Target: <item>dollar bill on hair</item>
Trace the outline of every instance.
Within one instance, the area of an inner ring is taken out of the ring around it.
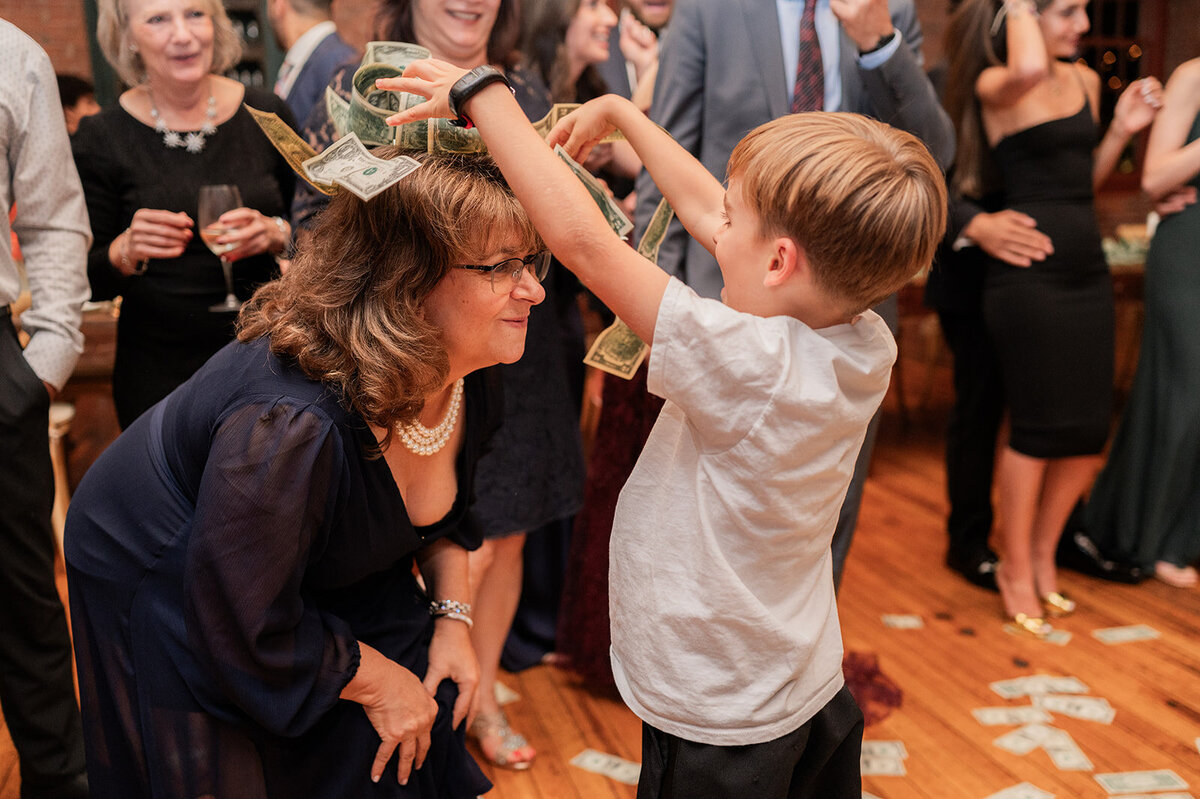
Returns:
[[[390,160],[380,159],[370,154],[354,132],[336,142],[320,154],[304,162],[303,167],[309,180],[335,184],[347,188],[364,201],[369,200],[419,167],[420,163],[406,155]]]
[[[986,797],[986,799],[1055,799],[1055,795],[1040,789],[1028,782],[1023,782]]]
[[[428,151],[467,154],[487,153],[487,149],[478,130],[473,128],[469,129],[456,126],[449,120],[444,118],[435,118],[428,120]]]
[[[585,749],[569,761],[570,765],[587,771],[605,776],[627,785],[636,785],[640,774],[640,765],[616,756],[591,749]]]
[[[1132,772],[1095,774],[1094,779],[1111,795],[1168,790],[1186,790],[1189,785],[1173,771],[1165,769]]]
[[[413,61],[430,58],[432,52],[424,47],[413,43],[389,41],[372,41],[367,43],[361,65],[372,63],[382,63],[391,65],[402,71]]]
[[[337,188],[330,183],[322,183],[307,176],[303,164],[317,155],[316,151],[306,142],[285,122],[275,113],[262,111],[244,103],[244,106],[275,148],[288,163],[295,172],[310,183],[319,191],[328,195],[336,194]]]
[[[633,224],[621,210],[608,191],[599,180],[570,157],[560,145],[555,145],[555,153],[563,160],[585,187],[604,215],[608,223],[620,238],[625,238],[633,229]]]
[[[1160,632],[1145,624],[1099,629],[1092,631],[1092,636],[1104,643],[1109,645],[1156,639],[1160,637]]]
[[[394,134],[394,144],[400,148],[410,150],[429,151],[429,126],[430,120],[420,120],[396,126]],[[410,93],[399,93],[401,110],[406,110],[425,101],[424,97]]]
[[[369,63],[360,67],[353,76],[348,114],[348,128],[365,144],[373,146],[392,144],[396,135],[391,126],[387,124],[386,119],[401,109],[400,93],[375,88],[375,81],[379,79],[397,77],[401,74],[401,70],[392,65],[384,63]]]
[[[350,102],[338,94],[330,85],[325,88],[325,101],[327,113],[333,125],[336,137],[340,138],[349,132],[349,116]]]

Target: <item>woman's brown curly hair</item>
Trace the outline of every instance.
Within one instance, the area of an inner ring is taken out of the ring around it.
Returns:
[[[454,265],[474,260],[515,237],[527,252],[544,248],[543,243],[489,155],[416,154],[423,166],[366,203],[347,191],[340,192],[318,218],[311,235],[300,246],[288,271],[278,280],[260,287],[240,312],[238,338],[245,342],[269,335],[271,352],[293,358],[308,377],[336,386],[343,404],[372,424],[388,430],[387,448],[394,423],[414,420],[423,406],[425,395],[444,387],[450,368],[439,330],[423,318],[423,301]],[[374,150],[378,157],[394,158],[403,151],[389,147]]]

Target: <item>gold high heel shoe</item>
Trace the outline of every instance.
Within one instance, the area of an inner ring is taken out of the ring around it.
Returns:
[[[1046,638],[1054,629],[1042,617],[1032,617],[1022,613],[1018,613],[1009,619],[1009,625],[1017,634],[1029,636],[1040,640]]]
[[[1077,608],[1077,603],[1064,594],[1059,592],[1049,592],[1041,597],[1047,615],[1054,618],[1062,618],[1073,614]]]

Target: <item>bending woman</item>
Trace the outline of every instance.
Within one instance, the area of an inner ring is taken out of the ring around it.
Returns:
[[[1111,419],[1114,311],[1111,279],[1102,253],[1093,202],[1095,188],[1110,174],[1129,139],[1152,122],[1162,89],[1154,79],[1136,80],[1118,101],[1113,122],[1102,139],[1097,132],[1100,76],[1073,60],[1089,24],[1086,0],[964,0],[952,18],[946,37],[950,67],[946,101],[959,141],[954,174],[955,188],[965,196],[978,198],[999,190],[1005,207],[1029,215],[1052,240],[1052,254],[1024,268],[993,259],[989,264],[983,291],[984,314],[1000,363],[1010,416],[1011,436],[998,461],[1002,562],[997,577],[1006,615],[1020,632],[1042,638],[1051,631],[1044,615],[1066,615],[1076,606],[1058,590],[1055,550],[1067,517],[1098,471]]]
[[[417,171],[366,204],[345,192],[335,197],[285,276],[259,290],[241,312],[239,338],[127,430],[87,472],[73,500],[67,525],[66,554],[91,789],[98,795],[137,797],[437,797],[472,799],[490,786],[466,752],[462,729],[479,674],[469,637],[467,550],[480,546],[481,534],[468,515],[478,461],[500,417],[498,385],[483,368],[522,356],[530,309],[545,297],[539,282],[548,259],[540,240],[489,158],[429,155]],[[425,582],[423,591],[413,573],[414,560]]]
[[[1198,580],[1194,564],[1200,556],[1200,477],[1195,467],[1200,454],[1200,416],[1195,401],[1200,392],[1200,286],[1196,278],[1200,248],[1200,206],[1193,204],[1200,185],[1200,58],[1180,65],[1167,83],[1163,110],[1151,130],[1142,181],[1144,190],[1157,202],[1184,189],[1192,204],[1164,218],[1158,227],[1145,266],[1145,317],[1138,367],[1126,409],[1106,465],[1090,496],[1085,519],[1088,533],[1106,555],[1151,570],[1161,580],[1177,587],[1194,587]]]

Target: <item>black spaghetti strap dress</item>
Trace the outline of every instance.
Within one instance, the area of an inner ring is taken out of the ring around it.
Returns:
[[[983,296],[985,319],[1001,364],[1011,426],[1009,445],[1017,452],[1036,458],[1057,458],[1100,454],[1106,442],[1112,413],[1114,310],[1112,283],[1103,253],[1094,208],[1092,182],[1093,151],[1099,135],[1087,101],[1077,113],[1027,128],[1001,140],[992,151],[1003,180],[1004,206],[1030,215],[1053,242],[1054,254],[1028,268],[1014,267],[994,259],[989,262]]]

